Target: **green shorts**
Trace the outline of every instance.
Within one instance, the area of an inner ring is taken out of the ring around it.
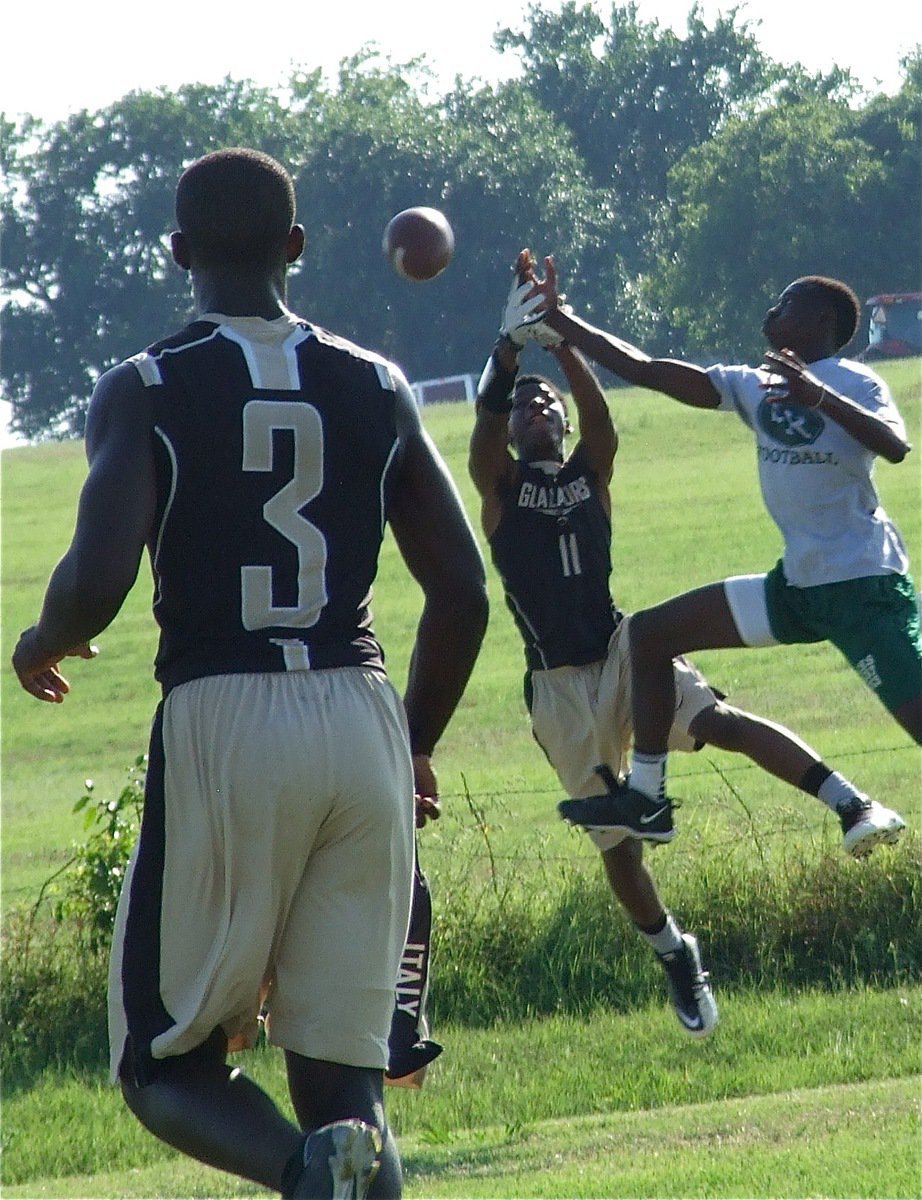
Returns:
[[[765,595],[771,632],[779,642],[786,644],[828,641],[837,647],[892,714],[922,692],[922,646],[918,598],[911,576],[893,574],[865,577],[801,589],[788,584],[780,562],[765,576]]]

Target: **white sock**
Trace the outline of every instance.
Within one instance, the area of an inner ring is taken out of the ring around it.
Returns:
[[[673,952],[682,946],[681,931],[675,922],[671,914],[667,912],[665,925],[658,933],[649,933],[639,928],[640,933],[648,942],[657,954],[662,955]]]
[[[628,784],[633,789],[642,793],[652,799],[659,799],[665,795],[666,754],[654,755],[639,754],[635,752],[633,756]]]
[[[835,813],[842,803],[857,797],[864,798],[862,794],[847,779],[837,772],[832,772],[819,788],[818,798]]]

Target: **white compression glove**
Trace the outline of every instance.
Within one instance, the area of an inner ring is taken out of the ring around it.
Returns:
[[[502,316],[500,333],[520,349],[524,346],[526,341],[533,337],[533,322],[541,319],[534,315],[544,302],[544,298],[540,293],[530,296],[533,286],[531,281],[519,283],[518,278],[514,277]]]

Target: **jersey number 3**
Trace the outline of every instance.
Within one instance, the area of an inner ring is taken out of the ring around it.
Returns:
[[[306,628],[315,624],[327,602],[325,571],[327,556],[326,541],[320,529],[301,515],[300,509],[320,493],[323,479],[323,428],[320,416],[316,409],[304,403],[253,400],[243,408],[243,471],[270,471],[273,465],[273,430],[291,430],[294,438],[293,475],[291,479],[263,505],[263,515],[267,523],[296,547],[298,562],[296,607],[273,606],[273,567],[269,565],[245,565],[241,567],[241,615],[244,628],[251,630],[276,626]]]

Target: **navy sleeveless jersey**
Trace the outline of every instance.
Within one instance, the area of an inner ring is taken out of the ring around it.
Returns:
[[[151,553],[155,588],[153,610],[162,632],[154,672],[165,690],[192,678],[217,674],[383,664],[383,655],[371,627],[370,603],[398,445],[395,412],[397,369],[376,356],[301,320],[201,319],[131,360],[151,392],[158,513]]]
[[[503,500],[501,520],[490,541],[492,559],[503,582],[506,599],[524,643],[529,670],[580,665],[605,658],[610,637],[620,617],[610,595],[611,551],[611,523],[599,499],[599,482],[578,450],[554,472],[518,460],[513,485]]]

